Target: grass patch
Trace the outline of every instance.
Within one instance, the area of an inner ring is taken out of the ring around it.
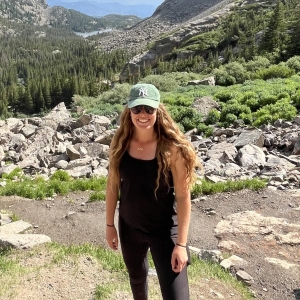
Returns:
[[[202,194],[207,194],[205,195],[212,194],[226,192],[231,192],[240,190],[245,189],[250,189],[255,191],[263,188],[266,186],[266,182],[260,179],[245,179],[247,180],[231,181],[221,182],[215,183],[205,180],[201,180],[201,184],[197,184],[193,187],[192,192],[192,198],[195,198]]]
[[[25,272],[25,268],[21,267],[18,261],[14,259],[9,258],[10,250],[6,250],[0,249],[0,299],[4,295],[10,294],[11,292],[11,288],[15,283],[20,276],[24,275],[26,271]]]
[[[16,272],[14,271],[18,270],[18,263],[8,258],[8,254],[11,252],[8,250],[4,250],[0,249],[0,274],[1,276],[6,274]]]
[[[8,215],[13,222],[20,220],[20,218],[14,213],[10,211],[2,210],[0,210],[0,214]]]
[[[109,271],[114,277],[114,283],[101,284],[96,286],[95,293],[95,299],[98,300],[111,299],[115,292],[125,291],[130,293],[128,276],[124,262],[121,253],[98,247],[87,244],[73,246],[64,246],[54,243],[53,243],[48,246],[53,254],[53,263],[58,264],[73,257],[75,259],[84,256],[89,256],[98,260],[101,264],[104,270]],[[223,282],[228,288],[241,295],[244,300],[253,299],[253,296],[247,287],[242,282],[238,281],[226,270],[216,263],[199,260],[196,255],[191,255],[192,263],[188,270],[191,286],[197,287],[201,279],[215,279],[216,281]],[[159,299],[159,286],[156,276],[150,283],[150,287],[149,291],[155,299]],[[154,265],[150,252],[149,255],[149,266],[154,269]]]
[[[228,271],[223,268],[218,264],[210,261],[206,261],[198,259],[195,255],[191,255],[192,264],[188,268],[189,278],[190,284],[194,284],[198,282],[200,278],[213,279],[223,282],[231,288],[236,291],[246,300],[255,298],[249,290],[247,286],[241,282],[235,279]]]
[[[19,294],[23,279],[26,280],[26,274],[30,274],[29,278],[39,278],[38,273],[45,269],[48,269],[49,274],[53,272],[59,276],[59,274],[66,274],[66,270],[70,271],[68,276],[72,276],[73,280],[81,280],[81,274],[86,274],[87,278],[95,272],[102,275],[96,280],[93,292],[95,300],[114,299],[120,296],[125,297],[131,295],[127,271],[123,261],[122,255],[119,251],[115,252],[101,247],[88,244],[66,246],[55,243],[44,245],[28,251],[0,251],[0,298],[8,295],[9,293],[12,300],[15,292],[10,287],[14,285]],[[241,299],[249,300],[253,298],[247,287],[242,283],[236,280],[231,274],[216,263],[199,260],[196,255],[191,255],[192,263],[188,269],[192,300],[197,299],[196,295],[198,290],[204,295],[210,291],[211,279],[218,291],[223,288],[224,291],[240,295]],[[149,298],[155,300],[161,299],[159,284],[156,276],[149,276]],[[91,261],[91,273],[86,273],[86,268],[81,269],[82,263],[82,258],[85,261]],[[150,267],[153,268],[153,262],[150,254],[149,259]],[[22,267],[22,263],[26,263],[26,267]],[[36,258],[39,258],[39,263],[37,264]],[[64,277],[67,283],[69,279]],[[95,264],[96,260],[100,265]],[[38,281],[33,284],[40,284]],[[58,276],[56,280],[60,280]],[[201,290],[205,287],[205,291]]]
[[[15,169],[14,171],[9,174],[4,174],[1,179],[6,181],[6,185],[4,187],[0,187],[0,196],[10,196],[15,195],[32,199],[43,199],[54,196],[56,194],[65,195],[73,191],[93,191],[89,198],[89,202],[100,201],[104,201],[106,198],[105,190],[107,181],[107,177],[93,178],[73,179],[64,171],[60,170],[54,173],[48,181],[41,177],[37,177],[34,179],[24,176],[20,171]],[[210,194],[236,191],[244,189],[258,190],[264,188],[266,185],[266,181],[254,178],[256,179],[251,179],[235,181],[230,181],[214,183],[204,180],[199,184],[195,185],[192,190],[192,198],[195,198],[202,194]]]
[[[0,188],[0,196],[10,196],[15,195],[31,199],[43,199],[54,196],[56,194],[65,195],[72,191],[84,191],[88,190],[95,191],[95,195],[92,194],[92,201],[101,200],[105,200],[106,177],[94,178],[72,179],[67,172],[59,170],[54,173],[50,178],[50,180],[46,180],[42,177],[31,178],[22,174],[22,170],[16,169],[9,174],[4,174],[0,180],[5,181],[6,185]]]
[[[102,299],[106,299],[108,298],[111,293],[112,295],[113,289],[113,285],[111,284],[107,285],[97,285],[95,293],[95,298],[98,300]]]
[[[73,257],[78,257],[84,255],[88,255],[93,257],[100,261],[104,269],[111,272],[117,272],[126,273],[126,268],[122,257],[120,253],[109,250],[101,247],[97,247],[89,244],[76,245],[66,246],[60,245],[56,243],[51,243],[49,246],[52,251],[54,251],[53,262],[58,263],[64,261],[68,257],[72,256]]]
[[[106,195],[105,192],[101,191],[97,191],[99,192],[94,192],[90,195],[89,200],[89,202],[102,201],[104,201],[106,199]]]

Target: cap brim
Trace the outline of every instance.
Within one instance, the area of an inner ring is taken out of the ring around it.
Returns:
[[[158,108],[159,106],[159,101],[148,99],[143,98],[139,98],[128,102],[128,108],[130,108],[140,105],[146,105],[154,108]]]

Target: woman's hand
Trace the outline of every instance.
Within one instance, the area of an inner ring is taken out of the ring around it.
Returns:
[[[117,231],[114,225],[113,227],[107,226],[106,229],[106,239],[108,244],[111,249],[116,250],[118,249],[118,236]]]
[[[175,246],[173,250],[171,260],[172,270],[176,273],[178,273],[182,271],[182,270],[185,266],[188,260],[188,257],[186,248],[176,245]]]

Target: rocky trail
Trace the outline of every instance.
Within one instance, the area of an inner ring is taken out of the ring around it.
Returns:
[[[280,300],[291,300],[300,299],[300,191],[274,191],[267,188],[258,192],[246,190],[233,193],[229,193],[206,196],[193,200],[189,242],[191,249],[203,257],[217,260],[235,276],[246,283],[255,294],[257,299]],[[88,243],[105,246],[105,202],[99,202],[87,203],[89,192],[79,192],[42,201],[24,199],[17,197],[0,197],[0,211],[9,211],[14,213],[22,220],[31,224],[32,228],[24,234],[43,235],[50,237],[52,241],[65,245]],[[82,291],[87,283],[78,281],[75,275],[67,272],[59,273],[53,283],[54,278],[49,270],[49,277],[42,278],[45,285],[48,280],[52,285],[56,282],[56,291],[52,289],[39,287],[43,292],[42,299],[55,299],[55,292],[63,295],[58,299],[92,299],[90,293]],[[202,292],[195,299],[229,299],[223,287],[216,285],[213,290],[217,292],[219,298],[213,297],[208,285],[204,284]],[[39,299],[34,291],[34,285],[41,286],[38,278],[31,278],[31,287],[32,291],[28,291],[28,282],[24,286],[28,297],[14,299]],[[90,272],[97,274],[94,278],[89,272],[85,262],[81,266],[84,270],[85,277],[95,281],[103,279],[94,268],[90,268]],[[73,294],[70,290],[73,275],[76,282]],[[81,298],[75,298],[76,289],[80,290]],[[119,299],[132,299],[127,294]],[[230,259],[221,260],[224,255]],[[68,290],[69,296],[61,290]],[[58,276],[64,276],[61,281]],[[192,296],[196,294],[193,290]]]

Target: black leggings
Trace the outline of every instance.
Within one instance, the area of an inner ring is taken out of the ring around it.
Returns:
[[[171,264],[171,257],[174,246],[174,242],[170,236],[157,238],[149,237],[136,230],[130,226],[120,217],[119,220],[119,234],[123,257],[128,270],[132,292],[135,300],[148,300],[148,283],[147,279],[148,273],[148,250],[150,247],[151,254],[154,262],[158,277],[162,294],[164,300],[189,300],[189,291],[187,273],[187,264],[180,273],[173,272]]]

